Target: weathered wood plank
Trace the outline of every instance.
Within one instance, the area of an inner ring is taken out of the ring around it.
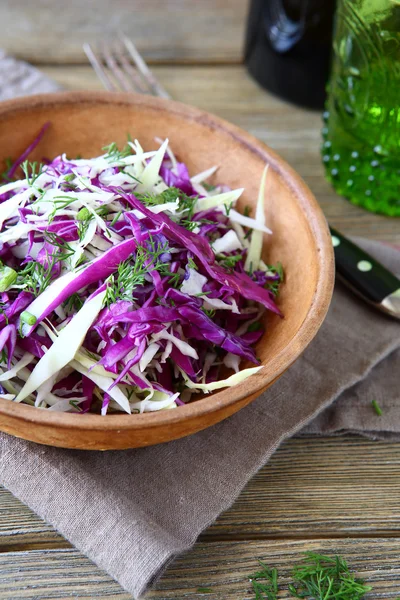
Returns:
[[[167,3],[163,0],[92,0],[84,2],[77,0],[42,0],[38,2],[27,2],[23,0],[3,0],[0,4],[0,22],[2,26],[2,37],[1,46],[14,55],[36,63],[55,64],[65,63],[86,64],[86,58],[81,47],[84,42],[92,43],[115,39],[120,31],[131,37],[146,59],[160,62],[237,62],[241,60],[247,3],[240,0],[171,0]]]
[[[202,536],[203,540],[268,539],[307,538],[356,536],[373,537],[400,536],[400,445],[375,442],[355,437],[340,438],[298,438],[290,440],[275,453],[270,461],[249,483],[231,509],[222,515]],[[4,489],[0,489],[0,550],[67,547],[68,543],[62,537]]]
[[[398,598],[400,586],[400,568],[398,558],[400,551],[400,539],[329,540],[293,541],[202,543],[196,545],[190,552],[176,560],[166,572],[153,591],[146,596],[150,600],[184,599],[235,600],[250,600],[254,598],[248,576],[258,568],[257,559],[261,559],[271,566],[276,567],[282,577],[281,599],[290,597],[286,589],[293,567],[301,562],[303,551],[339,554],[349,561],[350,566],[374,588],[369,598]],[[29,600],[49,600],[75,598],[81,600],[96,598],[117,598],[121,600],[128,600],[132,597],[124,591],[102,571],[75,550],[46,550],[0,554],[0,600],[20,599]],[[200,592],[198,588],[211,588],[209,593]]]
[[[212,112],[234,123],[255,135],[273,148],[294,167],[305,180],[318,199],[330,223],[345,233],[400,243],[400,228],[397,220],[374,215],[354,206],[336,194],[324,179],[322,165],[319,152],[321,119],[318,113],[304,110],[285,103],[260,88],[250,77],[243,66],[190,67],[186,66],[174,67],[154,67],[155,74],[174,98]],[[66,68],[45,67],[44,71],[68,89],[102,89],[93,71],[88,67],[76,67]]]

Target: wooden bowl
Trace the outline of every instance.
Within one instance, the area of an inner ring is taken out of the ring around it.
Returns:
[[[12,435],[43,444],[76,449],[120,449],[152,445],[183,437],[208,427],[230,416],[253,400],[279,377],[299,356],[316,334],[328,310],[334,282],[334,266],[331,239],[323,214],[313,195],[299,176],[276,154],[255,138],[230,123],[195,108],[178,103],[141,95],[83,92],[67,92],[12,100],[0,104],[0,161],[3,171],[6,157],[17,157],[33,139],[43,123],[49,120],[53,124],[30,159],[40,161],[43,156],[52,158],[65,151],[69,156],[97,156],[103,146],[113,142],[125,144],[128,132],[147,149],[154,148],[154,137],[168,138],[175,152],[188,165],[191,175],[219,164],[214,181],[245,189],[240,205],[255,205],[261,174],[266,162],[270,165],[266,187],[266,220],[274,235],[265,237],[264,258],[270,263],[282,261],[287,277],[278,301],[285,318],[270,314],[267,318],[267,330],[256,348],[264,367],[258,373],[240,384],[173,410],[135,415],[120,414],[107,416],[58,413],[0,399],[0,429]]]

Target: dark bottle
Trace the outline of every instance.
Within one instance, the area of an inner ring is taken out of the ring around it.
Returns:
[[[247,29],[245,52],[245,62],[250,73],[262,86],[274,93],[292,102],[309,108],[320,109],[324,106],[326,85],[329,73],[335,0],[251,0]]]

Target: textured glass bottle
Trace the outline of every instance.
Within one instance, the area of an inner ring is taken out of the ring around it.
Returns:
[[[339,0],[337,10],[333,62],[327,103],[324,118],[322,154],[327,177],[337,191],[354,203],[372,211],[392,216],[400,216],[400,0]]]

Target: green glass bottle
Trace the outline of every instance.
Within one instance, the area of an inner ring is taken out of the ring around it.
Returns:
[[[400,216],[400,0],[339,0],[337,8],[332,69],[324,118],[322,155],[327,177],[337,191],[352,202],[369,210],[390,216]]]

